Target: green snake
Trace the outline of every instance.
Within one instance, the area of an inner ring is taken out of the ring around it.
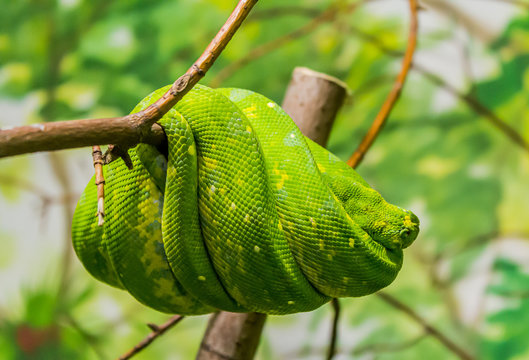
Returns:
[[[402,265],[403,250],[414,241],[419,231],[419,220],[411,211],[389,204],[352,169],[334,155],[304,136],[280,106],[260,94],[240,89],[214,89],[197,85],[159,121],[167,137],[167,149],[161,151],[151,145],[141,144],[129,151],[134,168],[130,171],[121,159],[104,166],[106,222],[98,227],[96,186],[90,181],[80,199],[74,215],[72,233],[74,250],[86,269],[96,278],[110,285],[125,289],[140,302],[161,312],[184,314],[202,314],[220,310],[236,312],[252,311],[271,314],[286,314],[314,310],[334,297],[356,297],[370,294],[390,284],[395,278]],[[139,103],[132,112],[143,110],[167,91],[166,87],[154,92]]]

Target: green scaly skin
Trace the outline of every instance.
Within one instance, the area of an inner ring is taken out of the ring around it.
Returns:
[[[185,314],[201,314],[219,310],[239,312],[253,311],[271,314],[285,314],[313,310],[335,297],[354,297],[370,294],[390,284],[402,266],[402,250],[413,242],[419,232],[419,220],[413,213],[388,203],[353,170],[328,151],[306,138],[278,105],[261,95],[242,89],[213,89],[198,85],[159,121],[168,138],[168,157],[151,146],[142,144],[129,152],[135,168],[128,170],[121,159],[104,167],[106,222],[101,228],[96,224],[97,194],[92,179],[79,201],[73,221],[73,244],[78,257],[93,276],[107,284],[127,290],[140,302],[162,312]],[[156,91],[142,101],[132,112],[144,109],[167,91],[166,87]]]

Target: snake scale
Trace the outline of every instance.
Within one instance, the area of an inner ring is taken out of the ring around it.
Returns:
[[[93,179],[87,186],[78,203],[73,220],[73,244],[77,255],[87,270],[96,278],[110,285],[125,289],[140,302],[161,312],[185,314],[202,314],[219,310],[238,312],[254,311],[271,314],[285,314],[314,310],[334,297],[355,297],[370,294],[390,284],[395,278],[402,265],[403,250],[413,242],[419,232],[419,220],[412,212],[389,204],[354,171],[334,155],[304,136],[280,106],[260,94],[240,89],[213,89],[198,85],[159,121],[167,137],[167,151],[160,151],[151,145],[141,144],[129,151],[134,169],[129,170],[121,159],[104,166],[106,220],[103,226],[97,225],[97,197]],[[133,113],[145,108],[167,91],[166,87],[154,92],[139,103]]]

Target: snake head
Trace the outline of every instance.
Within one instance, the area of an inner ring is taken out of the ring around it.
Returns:
[[[345,202],[345,209],[351,218],[375,241],[389,250],[400,250],[406,248],[411,245],[418,235],[419,229],[419,219],[413,212],[388,203],[382,197],[378,192],[371,188],[358,184],[354,184],[349,187],[346,201]]]

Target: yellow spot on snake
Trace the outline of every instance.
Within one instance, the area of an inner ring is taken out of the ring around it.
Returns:
[[[209,190],[210,190],[210,194],[213,194],[214,193],[216,189],[214,185],[212,185]]]
[[[254,105],[251,106],[247,108],[243,109],[244,114],[245,112],[246,117],[251,118],[255,118],[256,116],[253,112],[257,110],[256,106]]]
[[[220,188],[219,191],[221,195],[225,195],[226,191],[225,188]]]
[[[238,179],[237,182],[238,185],[241,186],[245,183],[240,179]]]
[[[248,223],[250,219],[249,213],[248,215],[247,213],[244,219],[244,221]]]
[[[330,254],[328,254],[328,258],[331,262],[333,260],[333,256]]]
[[[157,284],[154,288],[154,295],[158,298],[171,299],[174,295],[174,288],[173,281],[170,280],[165,278],[160,278],[156,279],[153,280]]]
[[[247,132],[251,133],[252,131],[252,129],[250,125],[247,125],[246,130]]]
[[[156,241],[150,241],[151,246],[145,246],[143,250],[142,256],[140,260],[144,268],[144,274],[148,276],[154,271],[155,271],[162,267],[163,261],[160,255],[156,253],[155,248],[156,250]],[[157,231],[156,234],[152,234],[155,236],[161,236],[161,231]],[[150,239],[149,235],[144,233],[142,237]]]
[[[320,249],[321,250],[325,249],[324,248],[324,243],[323,239],[320,239],[319,243]]]
[[[355,244],[355,242],[354,238],[349,238],[349,246],[352,248],[354,248]]]
[[[236,208],[236,206],[234,202],[232,202],[230,208],[231,210],[235,210]]]
[[[282,224],[279,222],[278,224],[278,228],[281,232],[283,229]]]
[[[190,147],[189,145],[188,152],[191,155],[195,155],[196,153],[195,148],[192,144]]]
[[[411,217],[408,215],[406,215],[404,219],[404,226],[407,227],[413,227],[411,226],[415,224],[411,221]]]
[[[260,252],[260,248],[256,245],[255,247],[254,245],[254,252],[259,253]]]
[[[276,183],[277,190],[281,190],[284,186],[285,181],[289,179],[289,177],[285,170],[282,170],[274,169],[274,173],[277,175],[281,175],[281,178],[278,183]]]
[[[176,177],[178,174],[177,170],[175,169],[177,168],[171,167],[169,168],[168,168],[167,172],[167,176],[170,177]]]
[[[204,281],[207,279],[205,277],[201,275],[202,276],[198,276],[198,280],[200,281]]]
[[[296,303],[295,302],[291,300],[289,302],[288,300],[288,305],[292,305]]]
[[[325,167],[322,165],[318,163],[317,162],[317,166],[319,170],[321,173],[325,173],[326,171]]]
[[[317,226],[316,222],[311,216],[310,219],[309,219],[313,228],[316,228]]]

